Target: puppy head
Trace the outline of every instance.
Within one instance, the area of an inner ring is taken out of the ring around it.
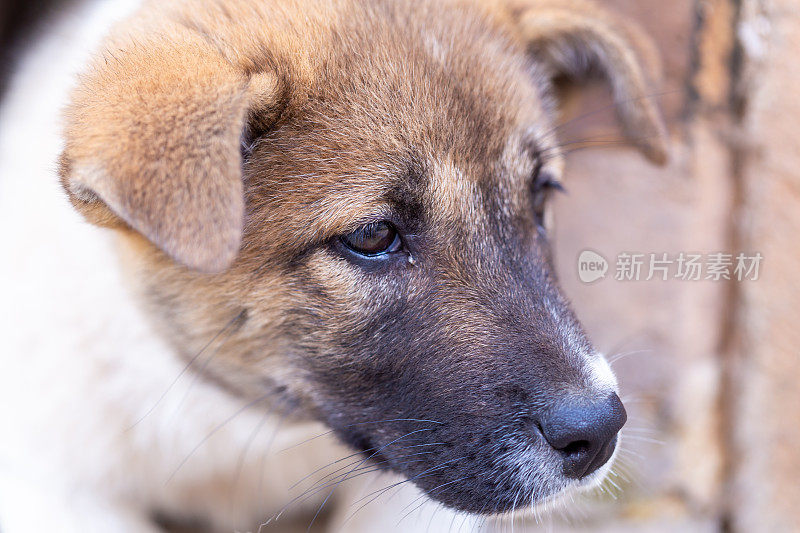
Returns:
[[[589,3],[524,1],[499,3],[385,2],[279,3],[269,9],[241,1],[211,3],[200,12],[177,2],[153,9],[118,29],[106,52],[83,79],[70,108],[61,178],[75,206],[95,223],[116,228],[123,239],[123,264],[155,322],[181,355],[191,360],[213,340],[202,372],[225,388],[295,414],[323,420],[344,440],[384,466],[404,474],[436,500],[469,512],[495,513],[542,501],[568,488],[590,486],[606,473],[625,416],[609,367],[587,339],[554,278],[543,220],[546,200],[561,178],[562,161],[555,135],[551,77],[599,71],[612,85],[624,126],[647,156],[661,162],[665,155],[663,131],[646,92],[646,77],[628,30]]]

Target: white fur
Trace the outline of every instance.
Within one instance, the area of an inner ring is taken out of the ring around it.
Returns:
[[[76,74],[111,23],[135,8],[138,0],[91,2],[52,26],[22,61],[0,110],[0,236],[3,255],[0,267],[0,526],[4,533],[45,532],[156,532],[147,515],[154,508],[181,516],[208,515],[222,531],[252,527],[272,515],[292,496],[287,487],[315,469],[349,453],[327,436],[286,451],[279,451],[325,430],[316,424],[278,428],[279,421],[195,378],[152,331],[120,281],[111,233],[85,223],[71,208],[58,183],[55,168],[60,147],[60,112]],[[349,522],[348,531],[371,530],[361,518]],[[313,511],[326,494],[325,490],[304,507]]]
[[[618,381],[610,365],[603,354],[599,353],[595,353],[587,358],[588,362],[588,370],[595,389],[600,392],[613,392],[618,393]]]

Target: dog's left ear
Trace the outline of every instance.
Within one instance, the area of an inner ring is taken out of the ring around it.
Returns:
[[[659,77],[658,55],[652,43],[635,27],[612,15],[592,2],[581,0],[500,0],[506,2],[507,12],[513,26],[532,54],[558,74],[573,78],[581,78],[598,71],[610,85],[620,120],[627,137],[655,164],[666,164],[668,151],[668,137],[655,101],[652,86]]]

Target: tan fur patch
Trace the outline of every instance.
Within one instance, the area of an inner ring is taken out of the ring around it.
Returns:
[[[120,229],[131,278],[172,344],[188,357],[241,313],[247,323],[233,331],[215,360],[221,378],[239,392],[258,391],[261,376],[282,375],[299,389],[306,387],[287,367],[281,335],[290,309],[316,309],[287,265],[309,253],[307,276],[344,309],[357,310],[372,282],[318,249],[333,238],[392,215],[392,195],[420,197],[435,227],[447,229],[447,223],[485,227],[491,220],[480,191],[493,187],[507,218],[523,208],[525,188],[534,167],[530,147],[547,152],[550,171],[560,174],[546,75],[565,67],[557,53],[572,40],[600,51],[597,60],[625,101],[621,115],[630,130],[645,135],[639,145],[653,160],[662,158],[663,144],[657,114],[644,93],[647,77],[627,43],[630,32],[600,9],[582,2],[464,1],[392,3],[350,0],[212,1],[199,6],[187,0],[148,3],[137,16],[118,26],[82,79],[67,112],[66,148],[62,160],[62,180],[74,204],[92,222]],[[453,251],[451,279],[468,278]],[[535,61],[526,54],[532,46],[542,53]]]

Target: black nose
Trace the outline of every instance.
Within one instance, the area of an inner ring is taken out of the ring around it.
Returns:
[[[541,430],[548,443],[563,455],[563,472],[565,476],[576,479],[582,478],[594,472],[609,460],[615,449],[618,433],[627,420],[626,412],[617,394],[611,394],[607,399],[597,402],[565,405],[550,411],[540,421]]]

